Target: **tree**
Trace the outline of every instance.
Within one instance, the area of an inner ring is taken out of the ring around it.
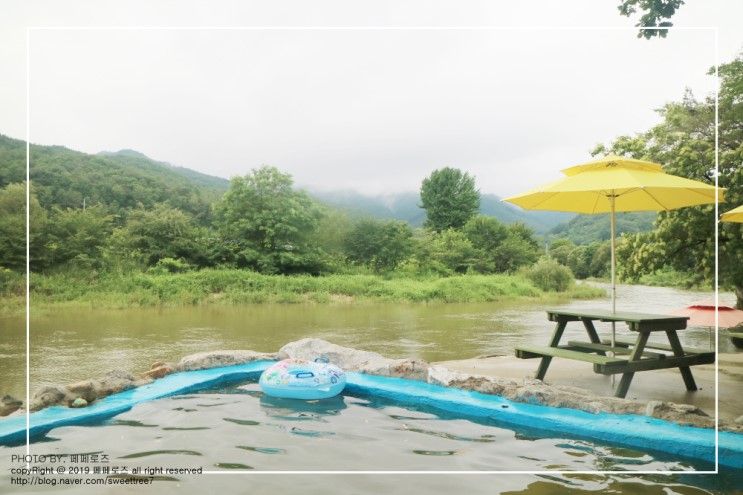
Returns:
[[[463,227],[463,231],[476,249],[487,251],[492,251],[502,242],[506,239],[509,233],[509,229],[494,217],[482,215],[478,215],[471,218]]]
[[[533,282],[536,286],[545,291],[551,291],[562,292],[568,289],[574,282],[574,277],[569,268],[559,263],[554,258],[542,257],[534,264],[524,271],[524,275]]]
[[[467,237],[460,230],[449,229],[442,232],[424,231],[422,237],[417,240],[415,258],[419,272],[447,276],[457,273],[467,273],[473,266],[477,252]]]
[[[517,235],[510,234],[498,247],[494,252],[495,272],[514,272],[520,267],[534,263],[539,258],[539,253],[538,249],[523,238]]]
[[[464,225],[463,230],[464,234],[471,243],[475,251],[474,268],[477,271],[483,273],[492,273],[496,271],[495,253],[497,249],[507,238],[509,234],[508,228],[496,219],[496,218],[482,215],[478,215],[473,217]]]
[[[553,241],[552,241],[549,247],[549,253],[551,257],[561,264],[567,266],[569,257],[571,252],[576,249],[576,245],[569,239],[565,238],[559,238]]]
[[[638,9],[644,12],[636,26],[641,27],[638,34],[638,38],[643,37],[647,39],[657,36],[666,38],[668,29],[647,29],[653,27],[670,27],[673,25],[669,20],[684,3],[684,0],[621,0],[618,9],[621,15],[629,17],[637,13]]]
[[[595,277],[604,277],[608,275],[610,270],[611,250],[610,242],[598,243],[593,255],[590,266],[590,276]]]
[[[0,190],[0,266],[17,271],[25,271],[26,263],[26,185],[22,183],[12,183]],[[30,260],[32,269],[37,270],[43,267],[45,261],[44,256],[44,238],[46,222],[46,214],[39,204],[32,187],[30,198]]]
[[[322,270],[325,262],[325,254],[310,242],[321,218],[321,209],[303,192],[294,190],[292,176],[281,172],[274,167],[264,166],[242,177],[233,177],[229,189],[215,207],[216,223],[221,235],[231,251],[237,266],[250,268],[267,273],[296,273],[300,272],[317,273]]]
[[[321,205],[321,213],[318,225],[308,240],[309,244],[317,247],[321,250],[329,255],[334,266],[330,267],[332,271],[336,268],[340,269],[346,260],[346,240],[353,226],[348,216],[344,211],[327,206]]]
[[[613,153],[644,159],[663,164],[666,172],[714,184],[715,151],[714,98],[709,97],[699,102],[688,91],[682,101],[667,104],[660,111],[662,122],[646,132],[633,137],[621,136],[609,147]],[[628,266],[620,266],[620,271],[631,279],[664,267],[695,275],[699,282],[712,280],[714,267],[714,206],[706,205],[659,213],[655,225],[655,230],[650,233],[627,236],[620,242],[622,254],[619,259]],[[743,125],[743,56],[739,55],[735,60],[719,67],[721,79],[719,106],[719,186],[727,188],[726,203],[721,204],[721,210],[731,209],[743,202]],[[720,280],[722,287],[734,290],[737,296],[737,305],[743,308],[743,231],[740,224],[722,224],[720,228],[719,245]],[[606,147],[598,147],[596,151],[602,151]]]
[[[400,263],[410,256],[412,249],[412,230],[407,223],[399,221],[362,220],[354,225],[346,239],[346,254],[348,259],[354,263],[366,265],[378,272],[393,271]]]
[[[55,266],[72,262],[81,268],[100,268],[102,264],[101,251],[112,231],[114,217],[103,207],[99,205],[86,208],[73,209],[69,208],[63,209],[55,207],[52,211],[48,225],[45,246],[49,266]]]
[[[138,209],[131,212],[128,217],[124,226],[115,230],[112,235],[111,242],[113,250],[121,257],[127,257],[131,252],[147,266],[154,266],[161,260],[166,258],[180,259],[196,265],[202,265],[207,264],[207,256],[203,246],[199,241],[205,236],[204,229],[199,227],[195,224],[192,216],[180,210],[164,204],[159,204],[151,209]]]
[[[421,201],[421,207],[426,210],[427,217],[425,225],[435,231],[440,232],[450,228],[459,229],[471,218],[476,214],[480,205],[480,194],[475,185],[474,177],[457,169],[447,167],[432,172],[430,176],[423,180],[420,191]]]

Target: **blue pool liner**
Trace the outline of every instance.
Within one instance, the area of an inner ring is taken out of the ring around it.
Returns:
[[[600,413],[596,414],[578,410],[515,402],[499,396],[430,384],[421,381],[349,372],[347,376],[346,391],[352,394],[382,398],[405,406],[422,407],[444,412],[453,417],[470,418],[509,428],[539,430],[547,436],[577,437],[614,445],[661,452],[684,458],[714,463],[714,430],[682,425],[647,416],[623,414]],[[37,439],[57,427],[98,423],[128,410],[139,403],[179,394],[194,392],[230,383],[257,379],[262,371],[275,362],[264,360],[238,365],[175,373],[146,385],[105,397],[84,408],[70,408],[63,406],[53,406],[30,414],[30,438]],[[743,435],[731,432],[719,432],[719,465],[735,468],[743,468]],[[0,420],[0,445],[11,445],[26,442],[26,419],[24,414]]]

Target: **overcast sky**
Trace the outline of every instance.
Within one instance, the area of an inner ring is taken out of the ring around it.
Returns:
[[[673,31],[666,39],[638,40],[635,30],[229,30],[35,30],[30,33],[31,142],[62,145],[87,152],[132,148],[157,159],[223,177],[241,174],[266,163],[291,173],[299,185],[317,189],[352,189],[372,194],[417,190],[422,178],[438,167],[455,166],[475,175],[482,192],[508,196],[558,176],[560,169],[588,159],[591,147],[620,135],[644,130],[659,120],[653,109],[681,97],[686,86],[700,97],[713,91],[713,79],[705,74],[715,60],[714,37],[710,31]],[[0,133],[25,138],[26,26],[475,26],[632,27],[635,21],[617,15],[617,0],[558,2],[430,2],[247,2],[187,1],[4,2],[0,30],[0,65],[5,69],[0,85]],[[743,46],[738,22],[743,16],[743,1],[688,0],[673,22],[678,26],[720,26],[720,59],[729,61]]]

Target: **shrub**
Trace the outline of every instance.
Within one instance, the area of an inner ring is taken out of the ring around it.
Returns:
[[[538,287],[545,291],[552,291],[563,292],[570,288],[574,280],[573,275],[569,268],[562,265],[553,259],[543,257],[536,263],[524,271],[524,275]]]
[[[25,294],[25,274],[15,272],[6,268],[0,267],[0,294],[13,295],[18,295]]]
[[[193,267],[183,260],[168,257],[160,259],[151,269],[147,270],[152,273],[183,273],[191,270]]]

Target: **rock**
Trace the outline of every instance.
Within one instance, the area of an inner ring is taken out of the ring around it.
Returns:
[[[129,389],[134,387],[136,378],[128,372],[121,370],[111,370],[101,377],[94,379],[85,380],[67,385],[66,388],[68,396],[84,398],[87,402],[92,402],[98,398]]]
[[[595,414],[603,412],[617,414],[643,414],[679,423],[690,424],[702,427],[713,427],[713,421],[699,407],[656,401],[645,402],[593,395],[594,393],[575,387],[549,385],[539,380],[526,379],[521,383],[508,379],[455,372],[440,366],[432,366],[429,370],[429,383],[498,395],[516,402],[520,402],[581,410]]]
[[[86,380],[78,382],[66,386],[67,390],[71,395],[84,398],[86,401],[91,402],[97,398],[98,394],[96,385],[93,380]]]
[[[429,368],[428,377],[428,383],[477,391],[483,393],[505,396],[506,397],[513,396],[515,391],[518,387],[518,383],[513,380],[454,372],[442,366],[433,366]]]
[[[151,377],[143,376],[133,382],[133,388],[134,388],[151,383],[155,380]]]
[[[94,382],[97,397],[102,397],[133,388],[136,378],[130,373],[123,370],[112,370],[107,372],[104,376],[97,378]]]
[[[88,401],[81,397],[77,397],[71,402],[70,407],[75,408],[80,408],[85,407],[88,405]]]
[[[557,391],[547,386],[539,386],[527,385],[517,389],[512,399],[521,402],[540,405],[554,405],[558,396]],[[564,400],[559,407],[564,407]]]
[[[180,371],[186,371],[203,369],[240,364],[264,359],[271,360],[275,359],[276,355],[272,353],[263,353],[247,350],[221,350],[217,351],[203,352],[186,356],[176,365],[175,370]]]
[[[160,361],[156,361],[151,365],[150,369],[153,369],[158,368],[167,364],[170,364],[165,362]]]
[[[311,338],[305,338],[285,345],[278,351],[277,359],[302,359],[312,361],[319,357],[325,357],[332,363],[348,371],[354,371],[377,375],[401,377],[419,380],[427,380],[429,366],[427,362],[415,359],[391,359],[374,352],[366,351],[340,346],[321,339]]]
[[[37,391],[34,395],[30,403],[30,411],[36,411],[52,405],[56,405],[72,399],[69,395],[66,389],[60,386],[45,386]]]
[[[0,401],[0,417],[9,415],[22,407],[23,402],[9,395],[4,395]]]
[[[141,375],[144,377],[155,379],[161,378],[173,372],[174,368],[169,364],[163,363],[161,366],[154,367]]]

